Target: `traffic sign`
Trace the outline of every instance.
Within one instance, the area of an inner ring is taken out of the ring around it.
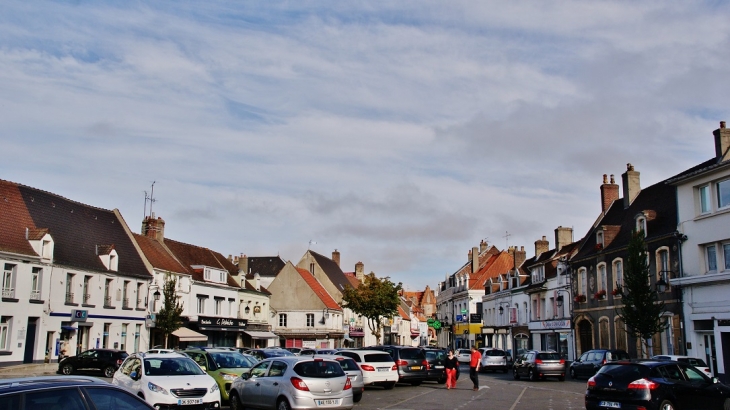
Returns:
[[[462,308],[461,313],[464,314],[468,313],[468,310],[467,309],[463,309]]]

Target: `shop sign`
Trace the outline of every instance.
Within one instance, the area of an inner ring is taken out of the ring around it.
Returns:
[[[564,319],[562,320],[554,320],[534,322],[530,322],[528,325],[528,330],[546,330],[569,329],[571,328],[571,324],[569,319]]]
[[[199,326],[214,327],[224,329],[238,329],[242,330],[246,328],[248,320],[246,319],[224,318],[215,317],[199,316],[198,321]]]

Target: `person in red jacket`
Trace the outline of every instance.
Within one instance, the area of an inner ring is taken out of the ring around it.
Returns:
[[[475,346],[471,346],[470,370],[470,378],[473,383],[473,390],[478,392],[479,388],[478,377],[479,366],[480,368],[481,355]]]

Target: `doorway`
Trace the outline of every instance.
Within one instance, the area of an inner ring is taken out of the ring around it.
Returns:
[[[25,341],[25,347],[23,363],[33,363],[34,353],[36,346],[36,340],[37,322],[39,318],[35,317],[28,317],[27,327]]]
[[[593,327],[590,322],[586,320],[582,320],[578,325],[578,329],[580,346],[580,353],[582,353],[593,349]]]

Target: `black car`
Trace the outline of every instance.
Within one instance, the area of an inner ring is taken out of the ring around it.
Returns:
[[[444,349],[424,348],[424,352],[429,365],[427,371],[427,381],[435,381],[443,385],[446,381],[445,364],[447,353]]]
[[[428,379],[428,373],[429,363],[426,358],[424,350],[418,347],[402,346],[375,346],[370,349],[386,351],[394,360],[398,370],[399,379],[398,383],[408,383],[414,386],[418,386],[424,381]]]
[[[570,364],[569,372],[572,379],[576,379],[580,377],[588,378],[594,375],[601,367],[607,363],[622,360],[629,360],[630,358],[627,352],[622,350],[610,349],[594,349],[584,353],[576,360]]]
[[[57,373],[68,375],[81,371],[89,371],[102,372],[105,377],[111,378],[128,355],[125,351],[114,349],[90,349],[78,355],[64,358],[59,364]]]
[[[97,378],[84,376],[41,376],[35,377],[6,379],[0,380],[0,410],[35,409],[41,409],[54,410],[58,409],[69,410],[108,409],[141,410],[154,410],[144,400],[117,386],[108,383]]]
[[[641,360],[608,363],[602,366],[598,373],[588,380],[585,398],[585,406],[587,410],[598,409],[604,410],[608,408],[631,409],[645,408],[646,410],[697,409],[730,409],[730,387],[723,385],[715,378],[709,378],[701,371],[688,364],[672,361],[655,361]]]

